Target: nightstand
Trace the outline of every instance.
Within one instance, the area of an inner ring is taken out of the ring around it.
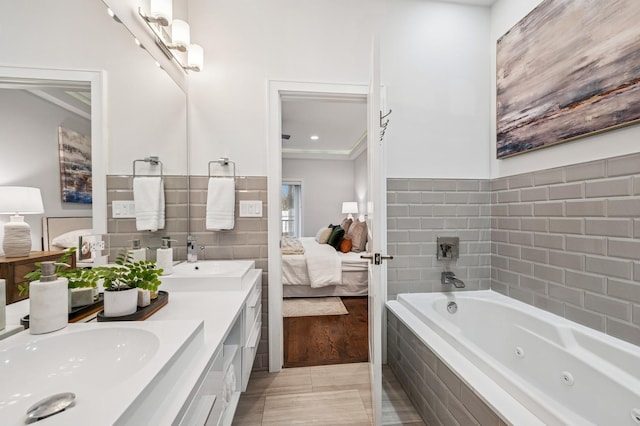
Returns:
[[[23,276],[37,269],[35,263],[45,261],[58,261],[65,252],[57,251],[31,251],[29,256],[12,258],[0,257],[0,279],[6,279],[6,303],[8,304],[28,298],[28,294],[20,295],[17,286],[27,281]],[[69,260],[70,266],[75,268],[76,260],[74,255]]]

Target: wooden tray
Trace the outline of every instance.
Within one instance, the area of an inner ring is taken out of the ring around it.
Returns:
[[[122,321],[143,321],[152,315],[168,303],[168,292],[159,290],[157,299],[152,299],[150,305],[143,307],[138,307],[135,313],[129,315],[114,317],[108,317],[104,316],[104,311],[97,312],[97,322]]]
[[[68,322],[71,323],[79,322],[84,319],[93,315],[100,311],[102,311],[104,302],[103,294],[101,292],[97,301],[91,304],[77,307],[73,308],[72,309],[68,316]],[[20,321],[21,325],[26,329],[30,328],[29,327],[29,315],[25,315]]]

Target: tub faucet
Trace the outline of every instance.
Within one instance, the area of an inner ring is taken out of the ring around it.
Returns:
[[[441,283],[444,284],[453,284],[455,288],[463,288],[465,287],[465,283],[461,280],[457,278],[453,272],[447,271],[443,271],[441,274]]]

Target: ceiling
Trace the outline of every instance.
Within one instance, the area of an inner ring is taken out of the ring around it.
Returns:
[[[282,100],[282,135],[290,135],[289,139],[282,138],[282,150],[283,158],[301,158],[353,160],[366,149],[366,129],[367,125],[366,98],[362,97],[338,97],[334,96],[319,98],[311,98],[303,96],[291,97],[284,96]],[[313,135],[318,137],[317,141],[310,139]]]
[[[448,3],[455,3],[476,6],[485,6],[489,7],[493,5],[498,0],[440,0],[440,1]]]
[[[29,93],[87,119],[91,120],[91,105],[90,82],[58,81],[49,80],[43,81],[35,79],[12,79],[4,78],[0,83],[0,89],[7,90],[23,90]]]

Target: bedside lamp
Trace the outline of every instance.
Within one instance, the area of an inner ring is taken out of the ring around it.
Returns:
[[[5,224],[4,229],[3,249],[6,257],[23,257],[29,255],[32,246],[30,228],[29,224],[24,221],[23,214],[39,214],[44,212],[43,204],[40,189],[30,187],[0,186],[0,214],[12,214],[10,222]]]
[[[347,218],[353,219],[353,214],[357,214],[358,212],[358,203],[356,202],[343,202],[342,205],[342,213],[344,214],[348,214]]]

